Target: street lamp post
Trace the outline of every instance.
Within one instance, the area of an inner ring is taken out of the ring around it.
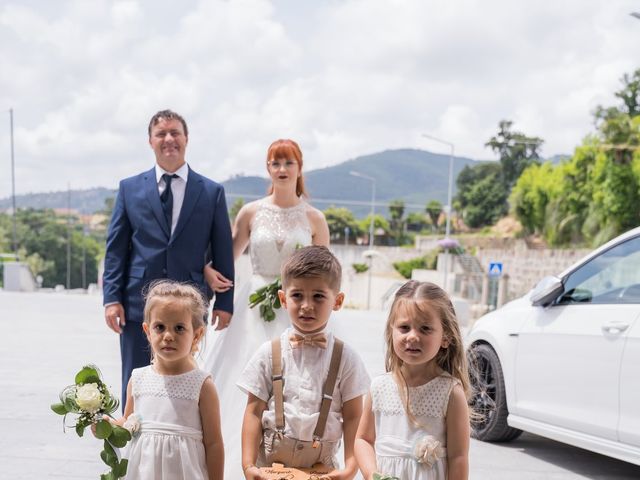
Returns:
[[[450,219],[452,208],[452,196],[453,174],[453,170],[454,154],[455,148],[453,143],[441,139],[424,133],[422,136],[450,147],[449,171],[448,174],[448,190],[446,212],[445,235],[445,239],[448,239],[450,234]],[[449,251],[449,247],[445,247],[445,260],[444,277],[443,281],[444,285],[444,291],[448,290]]]
[[[17,259],[18,247],[17,238],[16,211],[15,184],[14,148],[13,120],[13,108],[9,109],[10,123],[10,141],[11,163],[12,194],[12,220],[13,234],[12,238],[13,242],[13,251],[16,256],[16,261]]]
[[[374,226],[375,204],[376,178],[354,171],[350,171],[350,175],[368,180],[372,183],[371,211],[370,214],[369,243],[369,249],[373,248],[374,244]],[[367,302],[367,310],[370,310],[371,296],[372,266],[373,258],[370,254],[369,259],[368,279]]]

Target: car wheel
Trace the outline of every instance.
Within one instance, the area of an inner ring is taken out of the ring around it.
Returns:
[[[471,347],[469,352],[470,366],[470,376],[472,381],[473,393],[470,405],[478,418],[472,418],[472,436],[480,440],[494,442],[505,442],[517,438],[523,431],[510,427],[507,423],[508,412],[503,374],[499,359],[494,350],[488,344],[476,344]]]

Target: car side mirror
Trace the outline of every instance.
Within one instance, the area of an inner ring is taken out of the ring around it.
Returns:
[[[533,289],[530,295],[530,299],[533,306],[541,306],[545,307],[551,304],[564,290],[564,286],[561,279],[554,276],[549,276],[543,278]]]

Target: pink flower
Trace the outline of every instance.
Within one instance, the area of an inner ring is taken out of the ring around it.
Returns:
[[[123,427],[129,431],[132,436],[135,436],[138,432],[141,426],[142,419],[140,415],[135,413],[131,413],[125,422]]]
[[[433,467],[438,460],[445,457],[445,450],[441,445],[439,440],[430,435],[426,435],[418,440],[415,445],[413,453],[418,462],[426,464],[430,467]]]

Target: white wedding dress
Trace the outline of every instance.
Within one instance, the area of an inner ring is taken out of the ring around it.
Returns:
[[[264,199],[258,201],[258,206],[250,227],[250,256],[253,273],[251,280],[236,286],[234,297],[234,313],[229,327],[219,332],[209,329],[200,363],[202,369],[212,374],[220,400],[223,439],[225,446],[225,479],[243,479],[241,460],[241,426],[247,399],[246,394],[236,387],[236,383],[245,365],[261,344],[278,336],[291,323],[283,308],[276,310],[276,319],[266,323],[260,316],[259,307],[249,308],[249,295],[258,288],[272,282],[279,275],[282,263],[300,246],[311,245],[312,234],[307,215],[308,204],[303,201],[293,207],[283,209]]]

